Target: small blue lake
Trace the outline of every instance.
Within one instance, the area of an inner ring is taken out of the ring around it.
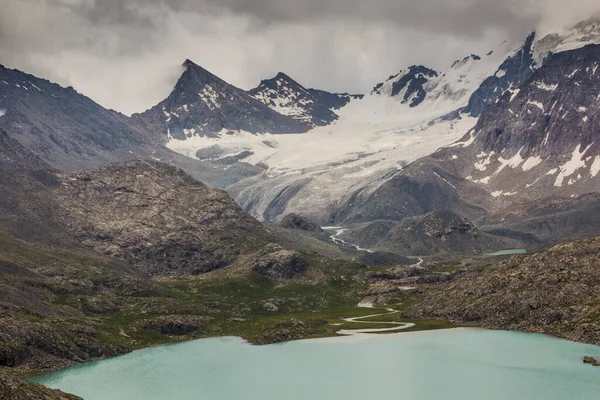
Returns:
[[[525,249],[511,249],[507,250],[504,250],[493,253],[485,254],[484,253],[484,257],[504,256],[507,255],[518,255],[527,254],[527,250]]]

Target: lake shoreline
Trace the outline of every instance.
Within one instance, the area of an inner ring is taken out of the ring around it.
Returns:
[[[540,393],[546,390],[543,382],[559,380],[571,380],[573,370],[587,386],[581,393],[587,393],[595,384],[596,369],[585,366],[581,360],[585,354],[599,355],[600,347],[584,345],[540,334],[530,334],[474,328],[454,328],[440,331],[398,332],[381,335],[368,334],[308,339],[280,343],[276,346],[257,346],[237,336],[221,336],[136,350],[130,354],[68,371],[41,375],[30,380],[82,396],[87,399],[120,398],[163,398],[162,394],[172,392],[175,398],[187,399],[200,394],[215,400],[236,398],[236,386],[248,391],[254,398],[271,399],[278,390],[276,386],[258,384],[256,378],[264,374],[284,383],[282,388],[301,384],[297,374],[305,370],[312,382],[324,382],[330,387],[342,390],[342,384],[363,391],[373,377],[366,374],[359,380],[351,380],[344,384],[346,378],[368,366],[372,376],[398,373],[406,378],[404,382],[388,380],[387,390],[392,390],[399,385],[414,390],[426,382],[413,382],[414,376],[423,376],[419,371],[431,368],[451,374],[455,371],[487,371],[487,382],[496,383],[496,374],[507,374],[506,379],[525,373],[530,375],[521,382],[537,395],[531,399],[545,398]],[[471,390],[460,380],[449,379],[449,390]],[[349,370],[330,377],[322,372],[329,371],[336,365]],[[161,384],[152,385],[157,391],[145,390],[144,379]],[[224,386],[220,383],[221,379],[239,384]],[[296,400],[300,395],[290,389],[291,399]],[[405,375],[407,371],[417,367],[416,375]],[[251,365],[263,365],[265,370],[255,370]],[[317,398],[325,393],[319,390]],[[208,380],[200,377],[211,376]],[[441,360],[452,361],[447,364]]]
[[[204,340],[234,338],[243,340],[246,345],[258,347],[277,345],[294,342],[353,340],[363,340],[367,338],[374,338],[378,336],[407,336],[431,334],[449,331],[487,331],[506,332],[545,336],[553,339],[558,340],[587,345],[600,346],[596,343],[583,341],[548,333],[522,330],[517,330],[479,326],[475,325],[464,324],[461,326],[449,327],[449,328],[414,330],[405,331],[401,330],[388,332],[358,333],[351,335],[340,334],[328,335],[305,338],[292,339],[279,342],[267,343],[257,343],[243,336],[229,335],[205,336],[191,339],[171,341],[159,344],[155,344],[136,349],[116,355],[107,357],[100,357],[79,363],[76,362],[67,366],[39,371],[26,371],[16,375],[28,381],[32,378],[66,370],[75,366],[118,358],[133,353],[150,350],[150,349],[166,347],[198,341]]]

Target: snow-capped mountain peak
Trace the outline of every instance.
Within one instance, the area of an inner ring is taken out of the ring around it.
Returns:
[[[152,132],[161,134],[159,139],[163,141],[184,140],[198,136],[217,136],[228,132],[271,133],[297,133],[307,131],[309,125],[276,112],[252,96],[247,92],[230,84],[188,59],[182,64],[185,69],[170,95],[163,101],[151,109],[141,114],[132,117]]]
[[[279,113],[303,120],[308,122],[312,120],[309,110],[315,102],[310,94],[304,87],[284,73],[279,72],[274,78],[263,80],[257,88],[251,90],[250,93],[253,97],[262,102]]]
[[[309,124],[314,127],[327,125],[338,119],[338,115],[333,110],[338,109],[350,101],[350,95],[342,95],[306,88],[290,77],[283,72],[279,72],[274,78],[262,80],[259,86],[249,91],[249,94],[275,111],[279,113]]]

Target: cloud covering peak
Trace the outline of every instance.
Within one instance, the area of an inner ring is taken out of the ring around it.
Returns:
[[[576,21],[600,10],[600,3],[588,0],[573,0],[567,4],[562,0],[302,0],[4,0],[0,6],[0,63],[74,87],[103,105],[129,114],[148,108],[166,97],[181,72],[179,65],[186,59],[192,59],[229,82],[246,89],[258,84],[260,80],[283,70],[304,85],[335,91],[364,92],[391,73],[412,64],[424,64],[440,70],[446,67],[455,59],[475,52],[485,52],[504,40],[518,44],[530,31],[538,26],[546,30]]]

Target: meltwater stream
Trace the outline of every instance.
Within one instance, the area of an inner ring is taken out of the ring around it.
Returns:
[[[266,346],[252,346],[237,338],[223,338],[207,339],[137,351],[121,357],[86,364],[35,378],[36,382],[82,396],[85,400],[151,400],[156,399],[199,400],[281,400],[354,400],[359,399],[382,400],[567,400],[597,400],[600,395],[600,369],[582,364],[584,355],[600,356],[600,347],[569,342],[540,335],[470,329],[455,329],[442,331],[381,335],[361,335],[349,337],[300,341]]]

